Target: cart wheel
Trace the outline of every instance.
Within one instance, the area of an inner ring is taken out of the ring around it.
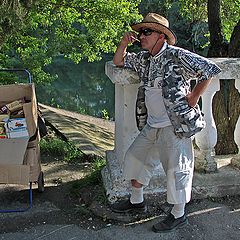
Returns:
[[[43,191],[44,193],[44,176],[42,171],[41,171],[38,178],[38,192],[42,193]]]

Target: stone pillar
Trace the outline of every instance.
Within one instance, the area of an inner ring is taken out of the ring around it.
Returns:
[[[105,66],[105,73],[115,85],[115,146],[113,151],[107,151],[106,154],[107,166],[102,170],[103,181],[109,201],[114,202],[119,198],[128,195],[130,190],[129,182],[124,181],[122,175],[122,171],[124,156],[128,148],[138,134],[139,132],[136,126],[135,111],[136,96],[139,85],[139,79],[137,73],[128,69],[115,67],[112,62],[107,62]],[[161,164],[156,167],[155,173],[148,187],[144,189],[144,193],[153,192],[162,192],[166,191],[166,186],[165,176]],[[149,157],[150,158],[158,158],[157,151],[153,151]]]
[[[135,116],[133,111],[135,104],[136,100],[136,96],[138,84],[128,84],[127,85],[115,84],[115,141],[115,152],[118,157],[118,161],[121,167],[123,162],[126,151],[138,133],[138,129],[136,127],[136,123]]]
[[[237,121],[234,133],[234,139],[238,147],[238,157],[240,160],[240,117],[239,115],[238,121]],[[235,84],[236,88],[239,92],[240,94],[240,79],[239,79],[235,81]]]
[[[136,99],[137,90],[139,83],[139,79],[136,72],[114,66],[112,62],[107,62],[105,66],[105,73],[111,80],[115,85],[115,137],[114,150],[106,152],[106,156],[107,166],[102,170],[103,181],[106,191],[107,196],[110,202],[114,202],[120,197],[127,195],[129,190],[129,183],[125,182],[122,176],[122,167],[125,153],[128,147],[132,142],[138,133],[135,123],[134,115],[134,111],[133,111]]]
[[[238,154],[234,156],[231,160],[231,164],[240,170],[240,115],[239,117],[235,127],[234,135],[234,139],[238,147]],[[240,91],[240,79],[238,82],[236,79],[235,84],[235,86],[238,91],[239,93]]]
[[[217,131],[215,123],[212,112],[212,101],[214,96],[216,92],[220,90],[220,86],[219,79],[215,78],[214,78],[207,89],[202,96],[202,111],[204,112],[204,116],[206,123],[206,128],[204,129],[200,132],[196,134],[195,139],[196,143],[200,150],[200,151],[196,156],[195,167],[200,170],[202,169],[207,172],[213,172],[217,170],[217,165],[214,159],[215,154],[214,149],[215,144],[216,146],[217,140]]]

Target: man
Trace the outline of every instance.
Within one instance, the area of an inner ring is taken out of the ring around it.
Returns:
[[[134,31],[125,33],[117,49],[113,60],[114,64],[120,67],[127,67],[137,71],[141,82],[138,94],[136,108],[137,125],[141,132],[136,138],[128,150],[125,156],[124,171],[123,171],[125,179],[131,181],[132,189],[130,199],[126,201],[120,201],[112,206],[112,211],[122,213],[132,211],[146,211],[146,206],[143,196],[143,186],[148,185],[152,175],[155,163],[147,160],[153,146],[157,148],[167,179],[167,202],[174,205],[171,212],[164,220],[154,225],[152,229],[156,232],[167,232],[183,226],[188,223],[185,211],[185,203],[190,202],[194,164],[194,159],[192,143],[192,137],[206,126],[201,112],[197,104],[201,95],[210,83],[212,77],[221,71],[214,63],[205,58],[186,50],[173,46],[176,42],[176,38],[173,32],[169,27],[168,20],[158,14],[150,13],[139,23],[131,26]],[[136,54],[127,52],[127,45],[137,41],[138,37],[144,50]],[[196,80],[195,88],[191,89],[190,83],[191,80]]]

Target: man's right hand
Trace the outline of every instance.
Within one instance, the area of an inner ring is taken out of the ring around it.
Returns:
[[[137,34],[133,32],[126,32],[123,36],[122,41],[121,39],[120,45],[127,47],[129,43],[130,44],[131,44],[135,42],[137,38]]]
[[[113,61],[116,66],[120,66],[120,67],[124,66],[124,58],[126,54],[126,50],[128,46],[128,44],[131,44],[136,41],[137,35],[136,33],[132,32],[126,32],[123,36],[119,45],[116,51],[114,56]]]

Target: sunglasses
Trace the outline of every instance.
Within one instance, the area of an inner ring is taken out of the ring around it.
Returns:
[[[139,35],[140,37],[143,33],[144,36],[148,36],[152,34],[152,33],[156,31],[153,30],[148,28],[144,29],[142,29],[139,31]]]

